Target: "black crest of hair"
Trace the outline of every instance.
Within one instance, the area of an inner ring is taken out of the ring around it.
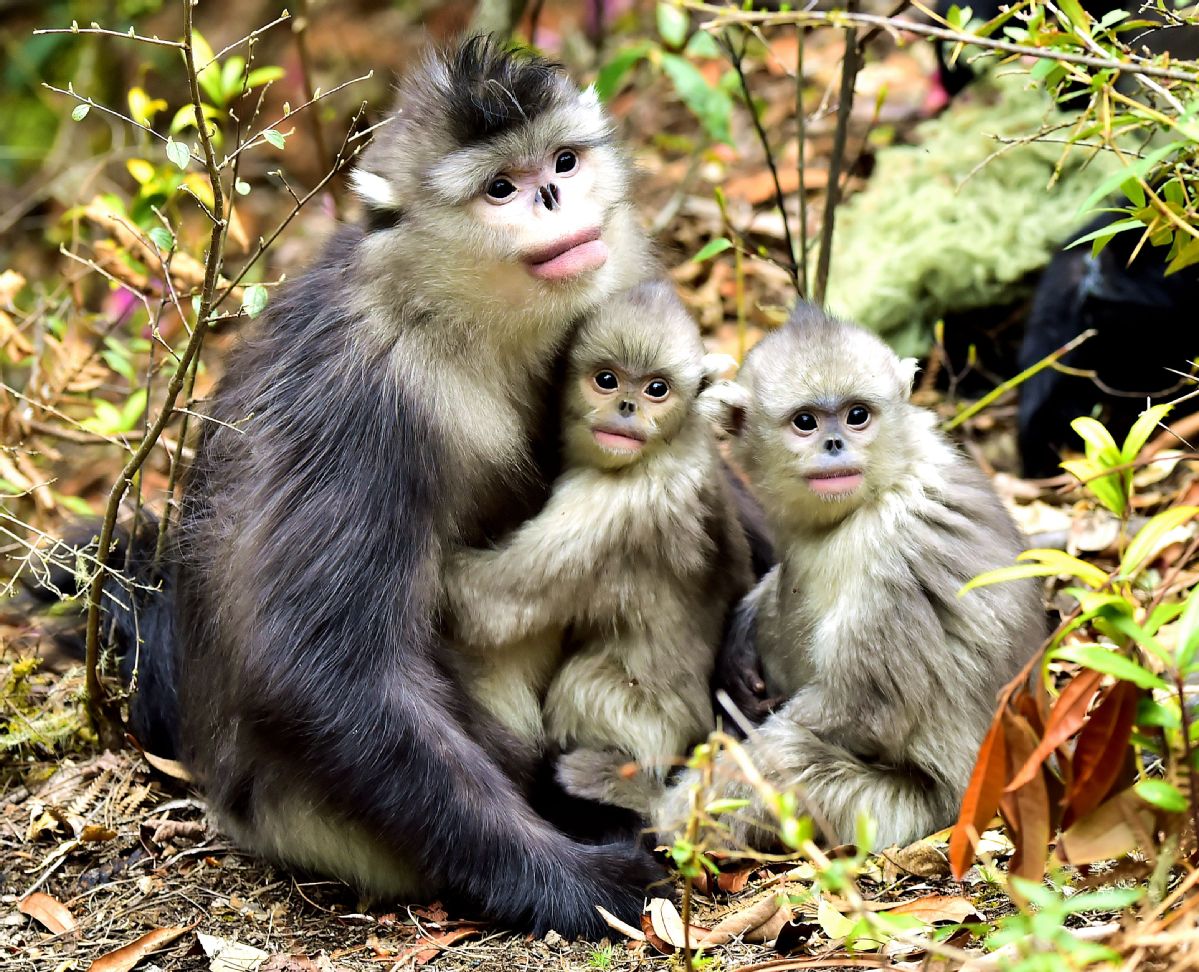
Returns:
[[[464,42],[445,59],[450,79],[445,96],[445,116],[452,136],[461,144],[465,145],[485,140],[511,127],[534,119],[554,104],[561,85],[561,66],[532,52],[507,47],[491,35],[477,35]]]
[[[1055,255],[1038,284],[1020,352],[1019,368],[1028,368],[1091,328],[1097,333],[1063,358],[1062,363],[1085,374],[1069,374],[1047,367],[1020,386],[1019,443],[1025,475],[1044,476],[1056,474],[1062,448],[1082,445],[1070,426],[1072,419],[1098,410],[1119,442],[1147,404],[1171,401],[1186,394],[1195,386],[1177,373],[1191,373],[1191,361],[1199,352],[1199,339],[1195,327],[1195,309],[1199,304],[1199,266],[1191,266],[1167,275],[1166,247],[1138,246],[1139,233],[1117,233],[1096,257],[1087,245],[1064,248]],[[1079,237],[1113,223],[1121,214],[1104,214],[1079,232]],[[1199,409],[1199,398],[1178,403],[1171,419]]]

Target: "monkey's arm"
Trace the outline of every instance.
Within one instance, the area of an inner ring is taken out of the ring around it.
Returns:
[[[448,554],[443,569],[445,608],[459,636],[475,645],[505,645],[547,628],[564,626],[571,622],[586,591],[594,584],[605,563],[606,538],[621,535],[626,507],[617,491],[607,487],[608,503],[599,502],[587,480],[567,474],[559,479],[543,511],[517,528],[494,549],[458,548]]]
[[[782,700],[770,697],[763,674],[761,660],[757,645],[757,620],[763,604],[776,600],[780,569],[776,566],[734,609],[730,618],[727,632],[718,652],[713,682],[715,688],[725,690],[738,710],[755,724],[760,723]]]

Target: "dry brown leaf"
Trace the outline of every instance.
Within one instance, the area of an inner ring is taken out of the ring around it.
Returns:
[[[1108,800],[1092,812],[1076,821],[1061,834],[1057,846],[1057,856],[1069,864],[1080,866],[1106,860],[1116,859],[1137,848],[1152,833],[1153,815],[1133,789],[1127,789]]]
[[[975,844],[985,825],[993,815],[1000,799],[1006,779],[1006,744],[1002,715],[1007,702],[1005,698],[981,746],[974,771],[961,805],[959,818],[950,838],[949,857],[953,874],[959,881],[972,863],[975,853]]]
[[[896,872],[892,880],[900,873],[913,875],[926,878],[937,878],[949,876],[950,871],[948,859],[943,851],[928,840],[920,840],[902,848],[892,848],[883,851],[881,855],[890,869]]]
[[[156,825],[151,838],[154,843],[160,845],[181,838],[196,840],[202,839],[207,834],[207,824],[203,821],[186,821],[165,820],[149,822]]]
[[[981,917],[970,899],[957,895],[943,895],[931,894],[903,903],[887,911],[893,915],[905,915],[915,917],[928,924],[947,922],[958,924]]]
[[[89,967],[88,972],[128,972],[149,954],[162,948],[191,931],[193,926],[159,928],[146,933],[134,941],[113,951],[106,953],[93,961]]]
[[[654,898],[649,901],[646,913],[642,915],[641,923],[645,938],[656,950],[663,954],[671,954],[675,951],[686,947],[685,926],[673,902],[663,898]],[[692,947],[709,934],[710,929],[692,924],[689,928],[689,939]]]
[[[197,937],[204,952],[210,960],[209,969],[213,972],[255,972],[262,963],[269,957],[269,953],[256,947],[235,940],[223,938],[202,933],[198,933]]]
[[[733,178],[725,183],[724,190],[727,197],[731,199],[741,199],[753,205],[763,204],[776,198],[776,190],[773,176],[767,168],[757,172]],[[828,182],[828,170],[823,168],[805,168],[804,183],[806,191],[826,189]],[[779,182],[785,198],[799,191],[799,176],[796,168],[785,168],[778,171]]]
[[[624,935],[628,938],[635,942],[642,942],[646,940],[645,933],[624,922],[600,906],[596,906],[596,909],[608,925],[608,926]]]
[[[98,824],[85,824],[79,835],[79,839],[84,842],[93,843],[105,842],[114,839],[117,835],[116,831]]]
[[[157,756],[148,752],[142,751],[142,755],[153,768],[166,775],[185,782],[191,782],[195,779],[181,762]]]
[[[396,965],[419,966],[426,965],[435,958],[445,949],[462,940],[480,933],[483,926],[476,924],[464,923],[454,929],[441,931],[423,933],[418,943],[400,952],[395,961]]]
[[[723,918],[698,944],[698,948],[706,948],[724,944],[761,926],[772,919],[780,910],[780,899],[776,894],[771,894],[749,906]],[[787,912],[783,923],[791,919]]]
[[[67,907],[50,895],[40,892],[34,892],[21,900],[18,904],[18,911],[37,921],[53,934],[62,934],[76,929],[75,919]]]

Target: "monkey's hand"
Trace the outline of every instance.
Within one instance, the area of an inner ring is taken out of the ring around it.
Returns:
[[[752,639],[738,639],[730,637],[726,640],[717,656],[712,687],[726,691],[736,709],[755,725],[763,721],[783,700],[769,694],[763,674],[760,657]]]
[[[626,808],[647,818],[652,815],[655,806],[663,791],[661,783],[650,774],[644,773],[631,764],[628,755],[618,752],[580,748],[562,755],[556,764],[555,775],[562,788],[571,796]]]
[[[546,626],[540,616],[536,592],[521,591],[518,580],[507,575],[494,551],[469,548],[461,548],[449,554],[443,566],[442,577],[445,608],[453,631],[457,638],[469,644],[492,647],[515,643]]]

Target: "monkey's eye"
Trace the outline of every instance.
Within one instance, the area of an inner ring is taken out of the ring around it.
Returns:
[[[855,405],[849,409],[846,415],[846,422],[850,427],[858,429],[865,427],[869,422],[872,415],[867,407],[862,405]]]
[[[670,386],[664,379],[656,378],[647,383],[644,389],[644,395],[654,401],[662,401],[670,394]]]
[[[578,168],[578,155],[573,151],[568,149],[564,149],[558,152],[555,162],[555,170],[557,174],[564,175],[572,173]]]
[[[603,391],[610,392],[619,389],[619,380],[613,372],[608,370],[604,370],[599,372],[595,375],[593,380],[596,387]]]
[[[508,201],[517,191],[516,187],[510,180],[502,176],[493,179],[488,185],[486,189],[486,194],[489,201],[500,203]]]
[[[816,418],[812,413],[806,412],[800,412],[792,417],[792,425],[799,432],[807,434],[816,431],[818,427],[818,422]]]

